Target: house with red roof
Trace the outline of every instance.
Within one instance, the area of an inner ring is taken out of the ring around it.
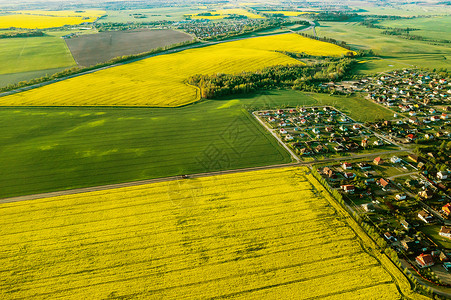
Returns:
[[[385,178],[380,178],[376,183],[383,188],[385,188],[390,184],[389,181],[384,179]]]
[[[384,160],[380,157],[376,157],[373,161],[374,164],[376,165],[380,165],[384,163]]]
[[[350,163],[345,162],[342,164],[342,168],[346,170],[347,169],[352,169],[352,164]]]
[[[343,192],[350,193],[354,193],[355,191],[355,186],[353,185],[342,185],[341,188],[345,191]]]
[[[451,203],[448,203],[442,207],[442,210],[444,214],[448,217],[451,215]]]
[[[430,267],[434,265],[434,261],[433,260],[432,255],[428,254],[425,254],[423,253],[416,257],[416,261],[420,268],[425,268]]]

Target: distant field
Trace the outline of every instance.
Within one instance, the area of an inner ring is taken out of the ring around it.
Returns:
[[[0,185],[0,198],[75,188],[203,172],[285,163],[291,162],[289,154],[246,112],[242,111],[243,106],[252,109],[291,107],[299,105],[333,105],[358,121],[373,121],[379,118],[392,116],[392,112],[364,99],[350,97],[309,94],[293,91],[270,91],[259,95],[203,102],[198,104],[175,109],[135,108],[1,108],[0,116],[0,163],[2,167]]]
[[[205,11],[201,13],[196,14],[186,15],[191,17],[191,19],[204,19],[213,20],[222,19],[231,15],[243,15],[251,19],[256,19],[265,18],[262,16],[257,14],[251,13],[244,9],[218,9],[220,10]],[[209,13],[212,15],[210,16],[200,15],[198,14],[202,14],[203,13]]]
[[[106,12],[106,16],[99,19],[97,23],[118,22],[123,23],[132,22],[136,23],[156,21],[160,20],[175,21],[181,21],[185,19],[184,15],[189,14],[194,14],[203,11],[203,9],[196,8],[192,6],[178,6],[176,7],[167,7],[146,9],[124,10],[109,10]],[[135,17],[138,13],[139,17]]]
[[[268,66],[294,64],[301,64],[298,60],[289,57],[273,50],[280,50],[305,53],[315,55],[341,56],[349,51],[336,45],[303,37],[296,34],[284,34],[284,35],[261,37],[225,43],[197,49],[193,49],[173,54],[158,56],[66,80],[29,91],[0,98],[0,105],[53,106],[88,106],[148,106],[171,107],[179,106],[191,103],[199,99],[197,89],[183,83],[188,77],[197,74],[232,73],[257,70]]]
[[[51,75],[62,71],[66,69],[66,67],[61,67],[63,68],[43,69],[34,71],[20,72],[18,73],[0,74],[0,88],[23,81],[27,81],[47,75]]]
[[[40,37],[12,38],[0,39],[0,74],[8,74],[35,71],[45,69],[61,68],[74,66],[75,62],[67,46],[64,41],[57,32],[48,32],[46,36]]]
[[[433,45],[425,42],[402,39],[396,36],[382,35],[380,29],[369,28],[357,25],[355,22],[346,23],[340,22],[320,22],[321,26],[317,27],[316,30],[319,36],[325,36],[340,40],[346,41],[352,47],[356,49],[372,49],[381,57],[386,60],[378,62],[376,66],[378,71],[394,69],[389,65],[402,65],[405,67],[419,66],[417,67],[440,68],[451,68],[451,48],[447,46]],[[363,66],[362,74],[366,74],[376,72],[370,67]]]
[[[75,299],[92,298],[99,299],[122,298],[178,298],[182,296],[191,299],[238,298],[249,299],[280,298],[313,299],[400,299],[396,281],[375,256],[380,255],[364,251],[360,240],[346,222],[346,216],[337,213],[328,197],[304,168],[287,168],[185,180],[98,192],[0,205],[1,219],[0,271],[3,275],[0,284],[0,297],[44,299],[53,298]]]
[[[104,11],[87,11],[83,13],[77,13],[73,11],[18,11],[13,14],[0,16],[0,29],[13,27],[17,28],[38,29],[60,27],[66,25],[76,25],[87,22],[92,22],[102,15]]]
[[[445,15],[451,13],[451,9],[445,5],[439,5],[435,6],[431,5],[425,5],[424,3],[421,5],[413,3],[411,4],[406,4],[390,3],[390,5],[384,6],[379,6],[361,5],[358,2],[357,6],[367,11],[360,13],[362,14],[385,15],[408,16],[413,16],[436,15]]]
[[[306,14],[317,14],[313,12],[307,12],[309,11],[304,12],[294,11],[260,11],[260,13],[269,14],[280,14],[286,16],[295,17],[293,16],[298,16]]]
[[[96,34],[79,36],[65,40],[75,60],[79,66],[89,66],[104,62],[118,56],[137,54],[149,51],[153,49],[191,40],[194,38],[186,33],[172,30],[133,30],[131,31],[120,31],[104,32]]]
[[[420,30],[411,31],[410,34],[422,36],[426,38],[432,39],[443,40],[451,40],[451,16],[435,16],[433,17],[423,18],[407,19],[384,21],[379,23],[380,25],[397,28],[407,28],[405,27],[420,29]]]

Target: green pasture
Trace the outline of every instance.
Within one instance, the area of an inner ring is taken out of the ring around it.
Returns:
[[[320,22],[320,25],[316,29],[319,36],[327,36],[341,41],[345,41],[354,49],[373,49],[379,57],[385,61],[373,61],[367,66],[361,66],[361,74],[370,74],[379,71],[390,70],[399,66],[408,67],[419,66],[417,67],[441,68],[451,68],[451,48],[445,45],[435,45],[422,41],[407,40],[394,36],[384,35],[380,33],[382,30],[373,28],[369,28],[359,25],[355,22],[346,23],[336,22]]]
[[[365,15],[384,15],[407,16],[414,16],[437,15],[445,15],[451,13],[451,8],[444,6],[440,6],[417,4],[400,4],[390,3],[389,5],[379,6],[374,6],[370,4],[363,2],[362,4],[358,4],[356,8],[364,9],[366,11],[359,13]]]
[[[244,108],[257,108],[305,105],[333,105],[353,117],[363,121],[385,116],[391,116],[391,112],[364,99],[324,95],[306,94],[294,91],[272,91],[247,97],[205,101],[201,103],[175,109],[169,108],[31,108],[1,108],[0,113],[0,163],[1,167],[0,198],[59,190],[202,172],[286,163],[291,161],[289,154],[264,130]]]
[[[390,20],[379,22],[380,25],[388,27],[399,28],[415,28],[420,30],[411,31],[410,34],[422,36],[426,38],[440,40],[451,39],[451,16],[434,16],[432,17],[427,17],[410,19]]]
[[[75,62],[64,40],[60,37],[59,32],[49,32],[46,36],[40,37],[10,38],[4,39],[0,39],[0,66],[0,74],[8,74],[58,68],[75,66]]]

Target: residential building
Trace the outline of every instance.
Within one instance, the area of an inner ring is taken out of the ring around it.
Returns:
[[[443,226],[442,226],[440,230],[439,235],[445,237],[449,239],[451,239],[451,227]]]
[[[425,254],[423,253],[416,257],[416,261],[420,267],[420,268],[424,268],[433,266],[434,265],[434,261],[432,257],[433,256],[429,254]]]

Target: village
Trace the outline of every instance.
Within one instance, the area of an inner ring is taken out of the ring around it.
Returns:
[[[249,33],[261,30],[265,30],[282,26],[288,26],[296,24],[308,26],[310,24],[306,21],[292,21],[285,18],[278,18],[274,17],[266,19],[253,19],[238,15],[232,15],[219,20],[199,19],[193,19],[187,18],[187,20],[177,22],[172,24],[172,28],[179,30],[182,30],[203,40],[219,39],[242,34]]]
[[[361,124],[353,120],[346,115],[332,107],[326,106],[320,107],[306,107],[282,109],[267,111],[254,112],[254,115],[266,124],[277,136],[281,140],[289,147],[304,161],[319,161],[323,159],[341,157],[359,153],[364,154],[396,150],[400,149],[397,145],[379,136]]]
[[[333,107],[322,106],[279,109],[253,112],[254,116],[282,143],[295,153],[301,163],[313,163],[331,188],[341,193],[348,208],[374,227],[382,238],[394,249],[405,266],[425,280],[444,286],[451,286],[451,196],[451,168],[450,164],[451,142],[448,135],[449,123],[442,110],[446,110],[445,106],[436,109],[439,118],[434,123],[431,130],[441,130],[444,134],[430,140],[435,143],[418,143],[418,140],[398,139],[390,135],[390,128],[395,128],[396,121],[385,121],[361,124],[355,121]],[[401,121],[408,117],[394,111],[394,117]],[[403,130],[413,130],[414,124],[406,122]],[[416,128],[417,136],[421,128]]]
[[[444,182],[448,183],[451,175],[449,171],[439,172],[435,181],[431,180],[422,173],[418,166],[418,156],[401,152],[400,155],[384,155],[369,159],[341,161],[319,168],[320,174],[332,188],[340,191],[348,206],[361,217],[379,231],[378,232],[397,253],[400,259],[409,267],[426,279],[441,285],[451,285],[451,277],[448,273],[451,269],[451,199],[446,192],[437,188],[437,182]]]

